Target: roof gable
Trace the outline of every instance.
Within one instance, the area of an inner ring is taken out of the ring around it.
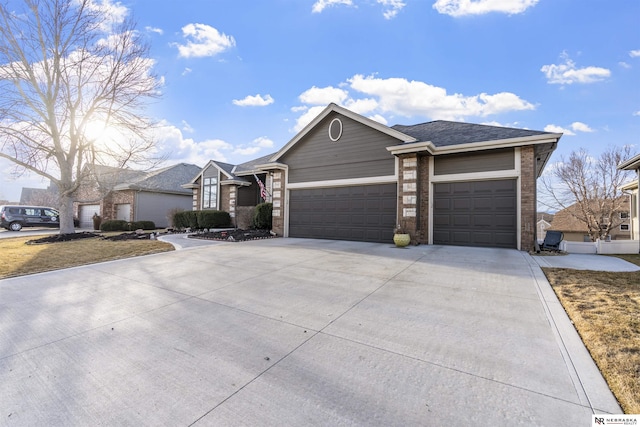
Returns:
[[[288,151],[308,134],[330,114],[334,112],[342,115],[371,128],[386,134],[393,138],[397,139],[401,142],[416,142],[415,138],[402,132],[365,117],[333,103],[331,103],[317,116],[297,134],[280,150],[268,161],[272,162],[276,162]]]

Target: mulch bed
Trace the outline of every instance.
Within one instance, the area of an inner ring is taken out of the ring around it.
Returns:
[[[194,238],[212,240],[230,241],[233,242],[254,240],[272,238],[277,236],[272,235],[269,230],[256,230],[252,229],[250,230],[237,229],[231,230],[199,233],[188,236]]]
[[[78,233],[56,234],[32,240],[27,241],[26,244],[45,244],[72,241],[89,238],[100,238],[104,240],[114,241],[135,240],[142,240],[144,239],[149,240],[151,236],[151,233],[145,233],[139,234],[135,232],[125,233],[117,235],[106,237],[101,234],[90,232],[80,232]]]

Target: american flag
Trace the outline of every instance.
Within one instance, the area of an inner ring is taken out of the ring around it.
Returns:
[[[261,180],[254,174],[254,176],[260,188],[260,196],[266,203],[268,195],[266,188]]]

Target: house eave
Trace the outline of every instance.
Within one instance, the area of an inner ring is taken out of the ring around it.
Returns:
[[[230,179],[228,180],[224,180],[220,181],[220,185],[231,185],[246,186],[250,186],[251,184],[250,182],[242,180],[234,179]]]
[[[640,155],[638,155],[618,165],[617,168],[620,170],[636,170],[640,169]]]

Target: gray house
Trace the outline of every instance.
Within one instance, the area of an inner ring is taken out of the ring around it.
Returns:
[[[92,227],[92,216],[96,214],[101,215],[103,220],[115,219],[128,221],[140,221],[144,220],[153,221],[157,227],[166,227],[169,223],[169,216],[173,210],[188,210],[192,207],[191,203],[192,197],[191,191],[183,188],[182,184],[201,170],[197,165],[181,163],[148,172],[102,166],[93,166],[91,173],[92,179],[78,191],[75,206],[76,214],[80,221],[80,227]]]
[[[386,126],[331,103],[277,153],[237,167],[212,161],[188,185],[193,190],[194,208],[202,208],[207,196],[203,191],[213,185],[221,207],[234,215],[240,191],[246,187],[259,194],[253,173],[266,185],[273,208],[273,230],[281,236],[378,242],[391,242],[395,225],[400,225],[419,243],[515,248],[525,250],[533,249],[536,236],[536,180],[542,171],[562,134],[446,121],[436,121],[414,125]],[[206,181],[207,171],[213,168],[219,173],[217,181]]]

